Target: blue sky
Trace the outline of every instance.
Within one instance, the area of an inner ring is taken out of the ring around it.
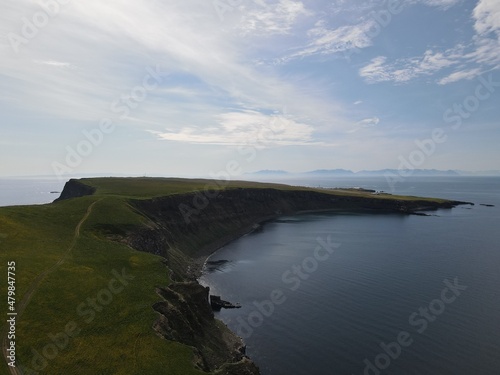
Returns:
[[[403,159],[413,167],[445,169],[500,170],[500,2],[496,0],[404,0],[368,1],[222,0],[151,1],[0,0],[0,108],[2,115],[0,130],[0,176],[102,173],[195,176],[220,175],[224,170],[232,175],[263,169],[306,170],[344,168],[353,170],[399,168]]]

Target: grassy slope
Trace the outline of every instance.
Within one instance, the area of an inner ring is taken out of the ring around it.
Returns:
[[[141,178],[137,179],[83,179],[84,183],[97,187],[96,195],[39,206],[23,206],[0,208],[0,261],[3,266],[13,259],[17,264],[17,285],[16,298],[18,303],[39,274],[53,266],[66,254],[75,234],[75,228],[91,204],[97,201],[90,215],[81,228],[81,234],[65,261],[43,280],[33,296],[17,327],[18,363],[32,369],[33,350],[40,352],[51,342],[49,336],[63,331],[68,322],[75,322],[81,332],[51,360],[40,374],[183,374],[202,374],[191,367],[192,353],[188,347],[158,338],[150,327],[157,317],[151,307],[159,298],[154,291],[155,286],[169,284],[167,270],[157,256],[136,251],[107,238],[104,234],[125,232],[136,227],[153,225],[130,208],[127,198],[147,198],[203,190],[207,185],[213,188],[216,184],[206,180],[160,179]],[[105,306],[100,305],[91,322],[90,315],[77,311],[82,302],[88,312],[87,298],[95,298],[108,284],[113,277],[112,270],[123,270],[136,277]],[[231,182],[227,187],[276,187],[291,190],[289,186],[243,182]],[[331,194],[352,195],[368,195],[364,192],[320,190]],[[0,301],[6,301],[6,283],[0,283]],[[381,199],[413,199],[407,197],[381,196],[369,196]],[[2,366],[0,372],[7,374],[7,368]]]
[[[252,181],[230,181],[226,182],[201,179],[161,178],[104,178],[82,179],[81,181],[86,184],[97,188],[96,195],[115,195],[138,199],[143,199],[174,194],[179,194],[197,191],[202,191],[207,187],[211,189],[218,188],[275,188],[285,190],[311,190],[334,195],[349,196],[360,196],[381,199],[387,199],[391,200],[395,199],[407,201],[412,200],[426,200],[436,202],[444,202],[444,199],[416,197],[410,196],[400,196],[387,194],[375,195],[362,190],[348,189],[334,189],[310,188],[299,186],[293,186],[282,184],[251,182]]]
[[[163,340],[156,336],[151,327],[157,315],[150,307],[160,299],[155,293],[154,286],[168,284],[167,270],[157,256],[135,251],[123,245],[107,240],[96,234],[95,227],[101,223],[127,228],[144,224],[144,219],[129,209],[125,199],[110,197],[100,198],[82,229],[76,245],[63,264],[45,278],[33,296],[17,327],[18,363],[32,369],[33,349],[39,352],[51,341],[49,337],[63,331],[68,322],[75,322],[81,331],[39,374],[201,374],[191,366],[192,352],[188,347]],[[17,264],[17,289],[16,298],[18,303],[37,275],[54,265],[65,253],[71,243],[76,225],[84,215],[89,205],[101,197],[95,196],[65,201],[50,205],[0,208],[1,241],[0,263],[5,264],[14,259]],[[120,272],[125,269],[134,279],[105,306],[99,306],[92,321],[86,298],[95,298],[101,290],[107,289],[114,269]],[[1,283],[0,288],[0,299],[6,302],[6,283]],[[83,303],[87,304],[79,313],[76,308]],[[7,374],[7,368],[2,366],[0,373]]]

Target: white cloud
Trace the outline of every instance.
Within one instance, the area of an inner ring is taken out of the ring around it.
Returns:
[[[354,133],[360,130],[374,127],[380,123],[380,118],[379,118],[375,116],[373,117],[364,119],[354,124],[354,128],[347,131],[347,133]]]
[[[314,144],[312,135],[314,127],[291,120],[283,115],[267,115],[254,111],[247,111],[241,112],[229,112],[217,116],[218,126],[208,128],[192,127],[184,127],[177,131],[173,130],[163,131],[165,132],[151,131],[161,139],[165,140],[201,144],[240,145],[252,145],[258,148],[275,146],[294,145],[310,145]]]
[[[380,120],[378,117],[370,117],[372,118],[367,118],[360,121],[355,125],[357,125],[363,127],[369,127],[374,126],[379,124]]]
[[[47,65],[57,67],[72,67],[72,64],[71,64],[67,62],[54,61],[48,60],[50,61],[35,61],[35,63]]]
[[[307,10],[302,2],[290,0],[280,0],[276,3],[271,5],[268,4],[264,7],[260,6],[251,8],[247,7],[243,9],[243,16],[239,24],[239,27],[243,34],[262,34],[266,35],[273,34],[288,34],[300,16],[304,16],[311,15],[311,12]]]
[[[479,35],[484,35],[493,32],[499,33],[500,29],[500,3],[496,0],[480,0],[475,8],[473,12],[473,17],[475,21],[475,29]]]
[[[464,79],[469,80],[474,78],[481,73],[481,69],[477,68],[461,71],[457,71],[439,80],[438,82],[440,85],[444,85],[462,80]]]
[[[461,1],[462,0],[420,0],[420,2],[426,5],[430,6],[434,6],[441,7],[446,9],[455,5]]]
[[[330,55],[338,53],[345,53],[348,51],[360,49],[368,47],[372,45],[371,37],[368,36],[368,31],[374,24],[374,20],[365,21],[359,24],[342,26],[334,29],[328,28],[325,21],[320,20],[306,33],[310,41],[304,46],[297,48],[295,52],[290,53],[284,57],[277,59],[277,63],[283,63],[293,59],[317,55]]]
[[[371,83],[387,81],[392,80],[391,75],[387,72],[387,68],[384,65],[387,59],[387,58],[383,56],[379,56],[372,59],[369,64],[368,64],[359,70],[359,75],[364,78],[367,82]]]
[[[365,66],[359,70],[359,75],[369,83],[386,82],[394,82],[398,83],[405,82],[424,76],[430,76],[447,68],[459,67],[459,69],[438,80],[438,84],[444,85],[459,81],[472,79],[488,70],[500,67],[500,3],[495,0],[480,0],[477,4],[472,13],[476,34],[468,46],[460,44],[443,51],[427,50],[423,56],[396,60],[392,62],[388,62],[386,57],[380,56],[372,60]],[[454,6],[458,1],[447,0],[437,1],[430,0],[423,2],[428,5],[441,6]]]
[[[332,55],[340,53],[344,53],[345,57],[349,58],[350,54],[373,45],[373,41],[378,35],[380,30],[387,26],[380,23],[380,16],[376,16],[376,12],[381,11],[387,12],[387,5],[382,5],[373,1],[369,1],[362,4],[343,0],[337,0],[332,4],[331,9],[332,14],[350,14],[352,19],[363,21],[352,24],[333,27],[328,27],[327,23],[324,19],[316,22],[313,27],[308,30],[307,35],[310,41],[303,46],[295,48],[295,52],[289,53],[283,57],[276,59],[274,63],[285,63],[294,59],[317,55]],[[430,6],[440,7],[446,9],[460,2],[462,0],[411,0],[399,6],[402,8],[418,3],[420,3]]]
[[[429,76],[441,70],[458,64],[462,47],[458,47],[441,52],[435,52],[432,50],[427,50],[422,57],[415,57],[403,59],[399,59],[391,63],[387,63],[387,58],[382,56],[372,59],[371,62],[359,70],[359,75],[365,79],[369,83],[385,82],[389,81],[399,83],[403,83],[422,76]]]
[[[300,1],[281,0],[268,9],[256,5],[254,16],[260,15],[255,24],[256,30],[247,36],[244,44],[236,28],[227,29],[217,16],[211,1],[197,0],[186,2],[157,2],[114,0],[105,1],[90,0],[83,2],[71,2],[25,45],[21,45],[19,54],[14,53],[5,38],[0,41],[0,81],[15,106],[67,120],[97,121],[102,117],[112,116],[109,105],[118,98],[129,95],[131,90],[142,82],[148,66],[160,65],[161,71],[181,78],[173,83],[165,81],[132,113],[133,123],[127,119],[121,122],[131,126],[144,128],[148,124],[176,124],[181,128],[193,123],[195,127],[213,126],[214,116],[231,108],[239,110],[254,109],[265,113],[280,109],[285,105],[292,109],[290,115],[298,123],[305,121],[315,124],[339,123],[340,104],[319,94],[304,93],[304,85],[283,79],[272,72],[259,71],[254,65],[248,46],[262,42],[260,32],[278,33],[291,31],[300,16],[310,14]],[[22,16],[28,17],[40,11],[39,5],[29,0],[18,0],[9,3],[8,11],[0,15],[0,30],[4,36],[10,32],[21,33]],[[197,81],[196,85],[186,87],[184,76]],[[276,13],[266,16],[267,11]]]

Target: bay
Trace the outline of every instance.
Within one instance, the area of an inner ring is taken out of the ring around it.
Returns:
[[[212,293],[242,304],[242,309],[223,310],[215,315],[246,340],[248,354],[260,367],[263,375],[300,374],[328,375],[341,374],[497,374],[500,367],[500,297],[498,291],[500,283],[500,234],[497,227],[500,222],[500,178],[436,177],[428,178],[420,177],[406,180],[396,186],[395,193],[438,197],[475,202],[475,206],[460,206],[451,210],[440,210],[427,217],[386,214],[371,215],[356,213],[312,214],[283,217],[264,225],[261,230],[245,236],[216,252],[209,261],[226,260],[206,269],[200,280],[202,284],[210,286]],[[286,182],[314,186],[357,186],[379,190],[388,190],[385,178],[371,177],[290,181]],[[328,258],[319,262],[315,257],[315,251],[322,241],[339,244]],[[462,289],[449,290],[450,283]],[[479,204],[492,204],[496,207],[486,207]]]

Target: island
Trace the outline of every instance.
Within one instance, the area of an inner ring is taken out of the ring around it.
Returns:
[[[442,209],[450,209],[465,202],[384,194],[364,189],[326,189],[242,181],[165,178],[91,178],[69,180],[55,203],[45,205],[0,207],[0,240],[2,264],[14,262],[16,269],[16,368],[4,366],[11,374],[66,373],[189,374],[259,375],[258,367],[245,354],[245,343],[214,316],[212,306],[238,307],[213,295],[196,281],[208,256],[229,242],[280,216],[316,211],[355,211],[407,215]],[[7,337],[9,326],[2,323],[2,352],[7,355],[10,343]],[[7,285],[1,285],[0,298],[7,301]]]

